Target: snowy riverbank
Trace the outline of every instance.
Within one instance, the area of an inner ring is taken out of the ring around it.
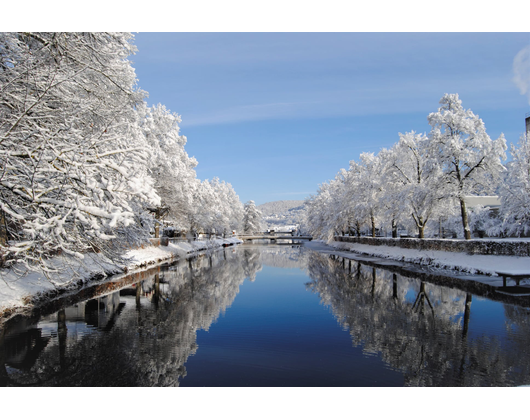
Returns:
[[[119,266],[99,254],[86,254],[82,261],[66,256],[56,257],[51,262],[58,271],[47,276],[42,272],[28,272],[12,270],[0,270],[0,318],[31,307],[39,297],[43,298],[48,294],[75,292],[93,283],[116,274],[138,271],[150,266],[174,259],[182,259],[192,255],[230,245],[243,243],[237,238],[207,240],[205,241],[171,243],[167,246],[154,247],[154,246],[129,251],[125,256],[129,261],[126,266]],[[437,268],[454,270],[467,273],[497,276],[497,271],[504,271],[526,273],[530,271],[530,257],[495,255],[470,255],[465,253],[441,251],[410,249],[380,245],[376,246],[363,244],[342,242],[331,242],[327,244],[321,241],[312,241],[304,245],[315,250],[329,248],[350,252]]]
[[[328,245],[338,250],[350,251],[352,252],[404,262],[422,265],[426,265],[437,268],[454,270],[474,274],[484,274],[493,276],[497,276],[497,272],[502,271],[516,273],[530,273],[530,257],[499,255],[471,255],[466,253],[429,250],[410,249],[393,246],[379,245],[376,246],[363,244],[332,241]]]
[[[51,293],[75,291],[87,286],[92,282],[120,273],[132,271],[174,259],[181,259],[202,252],[226,246],[243,243],[238,238],[228,238],[203,241],[168,243],[168,246],[148,247],[129,251],[123,256],[129,260],[126,266],[117,265],[108,259],[99,254],[85,254],[84,259],[80,260],[67,256],[54,257],[50,262],[58,271],[47,275],[43,272],[27,272],[20,267],[13,269],[0,271],[0,317],[8,316],[16,311],[30,307],[38,298]]]

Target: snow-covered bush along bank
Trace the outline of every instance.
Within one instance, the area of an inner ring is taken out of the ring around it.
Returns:
[[[342,242],[356,243],[374,246],[381,246],[381,245],[406,249],[410,249],[438,251],[455,252],[476,255],[497,255],[520,256],[530,257],[530,241],[518,240],[486,240],[480,239],[467,241],[447,239],[440,240],[436,239],[384,238],[360,237],[335,237],[335,241]],[[529,271],[530,269],[530,260],[529,262]]]

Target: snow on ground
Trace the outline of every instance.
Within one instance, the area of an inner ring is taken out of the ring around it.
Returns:
[[[49,273],[39,272],[28,272],[20,267],[9,270],[0,270],[0,317],[18,308],[28,307],[33,298],[41,294],[57,291],[77,290],[91,281],[101,279],[116,274],[163,262],[174,258],[179,259],[200,252],[214,249],[227,245],[242,243],[242,241],[236,238],[206,240],[204,241],[184,242],[171,243],[167,246],[156,247],[152,246],[129,251],[123,256],[129,260],[126,267],[117,265],[108,259],[99,254],[85,254],[82,261],[66,255],[52,258],[49,263],[58,271]]]
[[[236,238],[229,238],[225,239],[216,239],[201,241],[196,241],[190,242],[184,241],[173,243],[169,242],[168,246],[152,247],[141,249],[131,250],[123,256],[131,260],[129,268],[143,267],[147,265],[154,264],[173,258],[183,258],[196,252],[205,251],[221,247],[224,245],[230,245],[242,243],[242,241]]]
[[[202,241],[169,243],[169,246],[149,247],[129,251],[123,256],[130,260],[126,267],[118,266],[99,254],[86,254],[82,261],[66,256],[55,257],[51,262],[58,271],[46,275],[42,272],[27,272],[20,270],[0,270],[0,316],[19,308],[28,307],[34,297],[47,292],[77,290],[91,281],[100,279],[126,271],[138,270],[149,265],[157,264],[174,258],[179,259],[226,245],[242,243],[242,241],[236,238]],[[451,252],[408,249],[381,245],[377,246],[343,242],[332,242],[327,245],[319,240],[306,243],[307,247],[317,250],[324,251],[329,248],[404,262],[460,271],[474,274],[478,273],[497,276],[497,272],[508,272],[514,274],[523,274],[530,273],[530,257],[479,255]]]
[[[433,267],[460,271],[474,274],[476,273],[497,276],[497,272],[508,272],[514,274],[530,274],[530,257],[507,256],[497,255],[472,255],[463,253],[440,251],[408,249],[381,245],[377,246],[343,242],[330,242],[328,245],[336,249],[343,250],[385,258],[403,262],[413,263]]]

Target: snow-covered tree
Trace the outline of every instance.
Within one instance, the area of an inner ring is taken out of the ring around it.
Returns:
[[[217,218],[218,222],[215,228],[216,232],[224,234],[224,235],[232,231],[240,229],[244,215],[244,207],[232,186],[232,185],[224,181],[219,181],[216,177],[212,182],[220,203],[220,210]]]
[[[380,160],[376,155],[366,153],[361,155],[361,162],[351,161],[349,170],[341,169],[337,174],[334,180],[320,185],[316,196],[310,197],[306,202],[307,211],[306,216],[306,222],[309,230],[314,236],[327,241],[332,241],[334,236],[355,230],[359,236],[362,225],[369,221],[373,235],[375,237],[376,223],[380,222],[380,209],[378,201],[383,190],[381,172]]]
[[[440,107],[437,112],[429,114],[428,121],[432,128],[429,135],[433,156],[437,157],[443,173],[447,197],[456,200],[460,205],[463,229],[465,239],[470,239],[471,235],[464,196],[488,193],[492,193],[497,185],[504,168],[501,161],[506,159],[506,143],[503,135],[493,142],[487,134],[483,121],[470,110],[465,110],[457,94],[445,94],[440,101]]]
[[[470,225],[474,225],[481,230],[490,229],[497,220],[484,209],[475,210],[470,224],[465,199],[469,196],[495,193],[500,183],[505,169],[501,162],[505,158],[506,143],[503,135],[493,142],[487,134],[483,122],[469,110],[464,110],[457,94],[447,94],[442,97],[438,111],[427,116],[431,129],[429,136],[412,132],[400,135],[400,141],[389,149],[383,149],[378,154],[362,153],[358,161],[352,160],[348,171],[340,170],[335,179],[320,186],[317,193],[306,201],[308,229],[317,237],[328,240],[341,231],[354,229],[359,235],[364,224],[369,223],[373,237],[377,226],[384,227],[389,220],[393,236],[397,236],[398,223],[407,228],[417,229],[419,238],[443,229],[442,222],[449,226],[453,221],[458,206],[466,240],[471,237]],[[521,218],[526,210],[521,210]],[[523,209],[522,203],[518,208]]]
[[[348,217],[352,206],[349,206],[347,193],[346,180],[347,172],[342,168],[333,180],[320,185],[316,196],[312,196],[306,200],[306,219],[307,227],[313,236],[329,242],[333,240],[334,236],[339,234],[348,229],[348,224],[351,222]]]
[[[162,200],[162,205],[169,207],[169,217],[172,221],[175,228],[182,230],[189,230],[189,216],[194,210],[193,194],[200,181],[196,179],[196,173],[194,169],[197,164],[196,158],[190,158],[185,149],[187,138],[180,134],[179,124],[181,120],[179,115],[168,110],[161,104],[148,108],[144,102],[137,107],[141,128],[153,157],[149,165],[150,172],[155,180],[155,187]]]
[[[81,258],[86,249],[105,250],[109,240],[121,233],[124,240],[142,239],[142,234],[131,234],[131,229],[142,228],[139,217],[144,203],[156,204],[160,201],[155,191],[145,163],[150,157],[139,128],[135,106],[141,103],[145,94],[136,88],[136,75],[127,58],[136,49],[131,43],[132,35],[121,33],[0,33],[0,204],[7,231],[8,243],[0,245],[0,253],[4,264],[21,262],[27,265],[42,264],[46,256],[61,251]]]
[[[381,210],[379,202],[384,188],[382,181],[383,165],[380,157],[371,153],[361,153],[359,162],[351,160],[348,181],[348,199],[353,207],[353,213],[358,220],[366,220],[370,222],[372,238],[376,236],[376,223],[380,221]]]
[[[306,212],[306,218],[305,222],[310,233],[316,238],[323,238],[324,219],[322,213],[323,201],[323,197],[326,192],[326,186],[329,186],[329,184],[325,183],[320,185],[317,191],[317,195],[311,195],[307,198],[305,202]]]
[[[442,198],[439,184],[440,174],[439,167],[436,160],[429,153],[429,139],[424,135],[412,132],[404,134],[399,133],[400,139],[390,151],[381,151],[382,159],[385,163],[385,192],[383,196],[383,201],[391,203],[394,214],[411,215],[418,232],[418,237],[423,239],[426,225],[435,212]]]
[[[501,202],[501,213],[503,222],[500,227],[506,234],[519,236],[530,233],[530,140],[526,135],[522,135],[519,142],[519,147],[512,146],[510,152],[512,156],[512,160],[507,166],[507,175],[504,184],[499,190],[499,195]]]
[[[245,203],[244,207],[243,226],[243,231],[246,233],[257,233],[261,231],[261,217],[262,217],[261,213],[257,208],[253,200],[249,200],[249,201]]]
[[[195,208],[194,212],[189,215],[191,222],[192,230],[198,231],[202,231],[209,234],[225,234],[234,230],[238,230],[241,225],[243,218],[243,206],[233,188],[230,184],[215,178],[211,181],[207,180],[201,182],[195,192],[193,200]]]
[[[214,232],[215,216],[220,212],[218,199],[212,186],[208,179],[200,182],[197,189],[195,190],[193,198],[194,208],[194,212],[190,213],[190,224],[192,231],[199,232],[206,232],[210,234]]]
[[[350,231],[355,219],[354,207],[350,201],[348,179],[349,181],[349,173],[343,168],[341,168],[330,185],[331,200],[328,205],[329,213],[328,217],[330,227],[328,239],[332,240],[334,235],[343,234]]]
[[[399,178],[394,175],[390,168],[395,158],[395,146],[391,149],[383,148],[379,154],[383,164],[382,179],[382,183],[384,187],[379,201],[384,220],[390,220],[390,226],[392,234],[392,237],[397,238],[398,234],[398,225],[403,217],[402,211],[403,207],[403,202],[398,193],[401,189],[403,184]]]

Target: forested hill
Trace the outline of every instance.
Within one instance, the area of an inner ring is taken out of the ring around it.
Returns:
[[[294,209],[298,207],[303,206],[304,202],[303,200],[284,200],[278,201],[268,202],[257,206],[259,211],[261,212],[263,216],[269,216],[274,214],[278,214],[287,212],[292,209]]]
[[[266,229],[277,229],[281,227],[299,225],[302,221],[305,208],[303,200],[285,200],[281,201],[268,202],[258,206],[258,210],[262,213],[262,221]]]

